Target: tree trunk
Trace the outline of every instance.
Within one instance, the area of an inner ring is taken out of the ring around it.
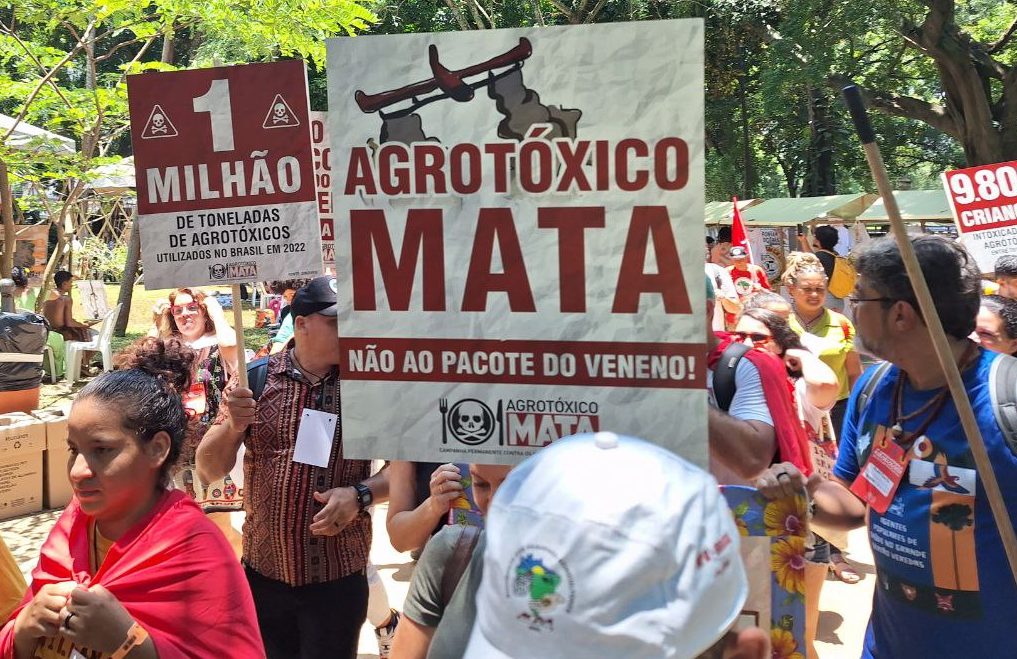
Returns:
[[[118,337],[125,336],[132,303],[133,290],[137,275],[141,249],[140,244],[140,234],[137,224],[136,213],[132,221],[131,232],[126,259],[126,269],[121,283],[118,301],[122,306],[114,327],[114,335]]]
[[[742,129],[743,151],[743,168],[744,184],[742,198],[751,200],[755,195],[755,176],[748,115],[746,81],[745,77],[748,73],[743,73],[739,78],[739,97]],[[746,69],[749,64],[745,63]]]
[[[829,111],[829,99],[819,90],[814,88],[809,90],[808,105],[808,112],[810,131],[810,139],[808,151],[808,171],[802,196],[824,196],[836,194],[836,184],[834,154],[834,147],[832,143],[833,129],[831,125]]]
[[[14,257],[16,250],[16,243],[13,212],[12,192],[10,187],[7,166],[4,161],[0,158],[0,217],[2,215],[4,244],[3,252],[0,256],[0,277],[7,278],[12,272]]]

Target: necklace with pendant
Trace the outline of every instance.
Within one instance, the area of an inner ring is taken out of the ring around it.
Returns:
[[[824,315],[825,309],[810,321],[806,321],[799,311],[795,307],[795,314],[803,328],[808,332],[811,333],[813,327]]]
[[[901,440],[904,434],[903,424],[924,414],[929,413],[918,429],[911,433],[911,437],[920,437],[929,427],[942,409],[949,396],[949,387],[945,386],[934,396],[918,409],[905,415],[903,411],[904,388],[906,380],[905,373],[900,371],[895,387],[892,407],[894,411],[894,422],[889,429],[897,444],[902,444]],[[977,355],[976,345],[971,342],[960,359],[959,370],[963,371],[970,363],[973,356]]]

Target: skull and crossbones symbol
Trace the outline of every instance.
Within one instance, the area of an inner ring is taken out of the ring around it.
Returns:
[[[486,413],[479,403],[470,401],[464,401],[457,406],[455,423],[457,428],[457,433],[461,439],[481,441],[485,440],[490,432],[487,423]]]
[[[287,108],[282,102],[274,104],[273,111],[272,124],[286,123],[290,123]]]
[[[152,115],[151,125],[152,123],[151,134],[159,133],[166,134],[168,129],[164,115],[161,113],[157,112]]]

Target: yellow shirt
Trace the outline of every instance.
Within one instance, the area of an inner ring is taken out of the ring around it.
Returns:
[[[27,589],[27,584],[12,554],[0,537],[0,620],[6,621],[14,610],[20,603]]]
[[[850,386],[846,366],[847,355],[854,350],[855,329],[850,320],[840,313],[827,309],[814,321],[806,331],[796,316],[792,315],[789,320],[790,327],[799,335],[809,334],[817,338],[819,358],[833,370],[837,377],[840,388],[838,400],[846,399],[850,394]]]
[[[75,648],[73,644],[61,634],[53,638],[46,639],[38,646],[34,655],[34,659],[77,659],[81,657],[88,659],[105,659],[112,655],[93,651],[83,648]],[[92,574],[96,573],[107,555],[114,542],[103,537],[93,522],[89,527],[89,552],[90,570]]]

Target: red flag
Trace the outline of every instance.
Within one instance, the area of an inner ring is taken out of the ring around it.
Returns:
[[[732,247],[741,246],[746,250],[750,263],[754,263],[752,251],[747,237],[747,233],[739,211],[737,197],[733,197],[732,230],[732,236],[731,243]]]

